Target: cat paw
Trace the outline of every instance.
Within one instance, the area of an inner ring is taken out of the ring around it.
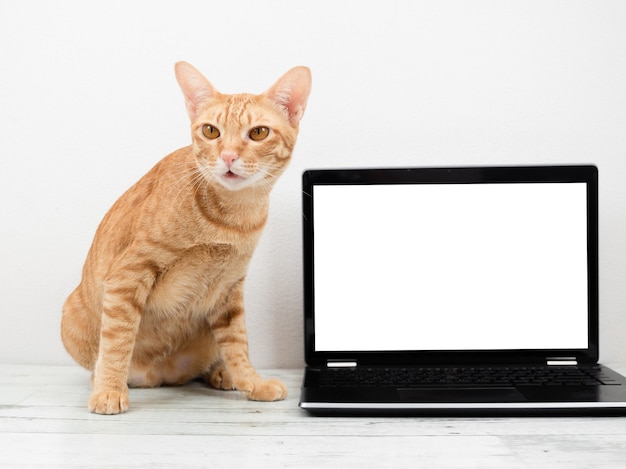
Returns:
[[[128,390],[122,392],[114,390],[106,390],[104,391],[97,391],[93,392],[89,401],[88,407],[90,411],[99,414],[104,414],[109,415],[123,413],[128,410],[129,406]]]
[[[250,400],[259,401],[276,401],[285,399],[288,393],[287,388],[282,382],[276,379],[270,379],[265,381],[259,381],[251,384],[251,386],[245,386],[244,389],[240,389]]]
[[[228,390],[232,390],[236,388],[230,374],[224,367],[220,367],[212,370],[205,375],[205,381],[213,387],[217,389]]]

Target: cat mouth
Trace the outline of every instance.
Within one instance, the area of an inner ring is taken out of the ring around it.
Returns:
[[[223,178],[231,180],[235,180],[244,179],[243,177],[229,170],[230,171],[228,171],[222,175]]]
[[[225,187],[230,190],[237,190],[245,186],[249,179],[234,172],[229,170],[229,171],[222,173],[219,177],[221,184]]]

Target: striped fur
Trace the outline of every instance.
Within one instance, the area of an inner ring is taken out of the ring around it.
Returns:
[[[183,92],[191,122],[192,144],[165,157],[116,202],[100,224],[85,263],[81,282],[65,302],[61,326],[62,338],[67,351],[81,365],[92,371],[93,392],[89,402],[90,411],[105,414],[125,412],[129,407],[128,386],[154,387],[164,384],[181,384],[200,377],[219,389],[238,389],[254,400],[269,401],[285,398],[287,391],[281,381],[261,379],[250,363],[244,317],[243,287],[249,262],[267,218],[269,191],[290,160],[310,89],[310,71],[302,66],[289,71],[262,95],[222,95],[192,66],[183,62],[176,64],[176,76]],[[251,137],[251,131],[257,128],[269,129],[267,136],[258,142]],[[219,138],[207,138],[204,132],[208,124],[219,131]]]

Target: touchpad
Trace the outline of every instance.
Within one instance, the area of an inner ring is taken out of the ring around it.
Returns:
[[[522,402],[526,400],[522,394],[516,389],[512,387],[498,388],[456,388],[452,389],[448,388],[399,388],[398,392],[401,399],[406,402],[453,403],[478,403],[501,402]]]

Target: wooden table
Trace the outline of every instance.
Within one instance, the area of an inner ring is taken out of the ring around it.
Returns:
[[[626,417],[516,418],[367,418],[311,417],[297,407],[302,371],[298,370],[266,370],[261,375],[282,378],[291,391],[288,400],[275,403],[249,402],[237,392],[216,391],[196,382],[183,387],[131,390],[131,408],[128,413],[115,416],[102,416],[89,413],[86,406],[89,395],[89,372],[73,366],[26,366],[0,365],[0,467],[113,467],[184,468],[188,467],[271,468],[285,467],[326,469],[331,468],[514,468],[626,468]],[[615,366],[623,374],[626,368]]]

